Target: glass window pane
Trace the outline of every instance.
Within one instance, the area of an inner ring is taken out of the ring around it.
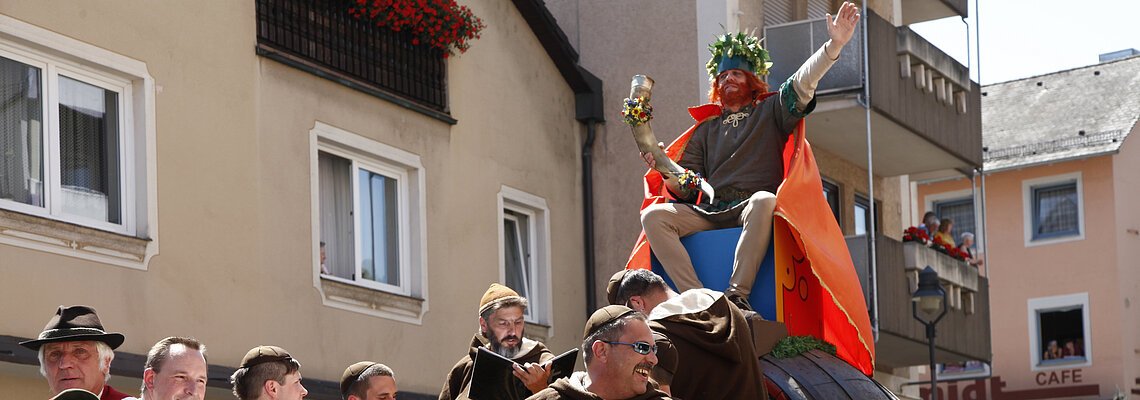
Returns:
[[[43,111],[41,88],[42,73],[41,69],[0,57],[0,198],[21,203],[40,207],[44,207],[44,179],[42,115]]]
[[[1079,233],[1078,208],[1076,188],[1076,183],[1034,189],[1034,210],[1035,222],[1034,237],[1048,237]]]
[[[951,233],[956,243],[961,243],[961,234],[965,232],[977,233],[975,229],[974,209],[972,199],[960,199],[935,203],[934,207],[934,211],[939,218],[950,218],[953,222]]]
[[[321,237],[321,241],[325,242],[326,259],[325,263],[329,274],[346,279],[355,279],[354,243],[354,222],[352,198],[351,161],[325,152],[318,152],[318,181]]]
[[[62,188],[62,205],[65,213],[113,223],[121,223],[119,127],[118,94],[65,76],[59,76],[60,179]]]
[[[530,298],[530,277],[532,273],[529,257],[529,241],[526,215],[505,211],[504,224],[504,247],[506,285],[516,291],[523,297]]]
[[[361,240],[361,278],[398,286],[400,285],[399,253],[398,209],[396,193],[397,188],[395,179],[360,168],[358,176]]]
[[[854,207],[855,235],[866,235],[868,231],[869,219],[868,220],[869,206],[859,202],[860,198],[857,198]]]

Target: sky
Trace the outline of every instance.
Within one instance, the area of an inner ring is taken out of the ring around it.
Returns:
[[[968,0],[970,11],[965,25],[959,16],[910,25],[913,30],[962,63],[969,61],[973,79],[985,85],[1055,72],[1099,63],[1099,54],[1131,48],[1140,49],[1140,0],[1084,0],[1080,1],[1040,0]],[[980,29],[980,36],[975,32],[975,21]],[[971,27],[967,41],[967,23]],[[980,5],[980,13],[975,7]]]

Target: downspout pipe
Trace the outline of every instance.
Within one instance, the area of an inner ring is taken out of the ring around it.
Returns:
[[[597,308],[596,281],[596,266],[594,228],[594,220],[593,159],[593,146],[597,136],[597,124],[604,122],[603,90],[602,81],[579,65],[578,69],[587,83],[588,89],[576,93],[576,119],[586,125],[586,136],[581,148],[583,219],[583,256],[585,272],[585,292],[586,316],[591,315]]]
[[[867,152],[868,208],[870,224],[868,224],[869,270],[870,277],[868,286],[871,292],[870,317],[872,328],[873,340],[877,343],[879,339],[879,311],[877,269],[876,217],[877,213],[874,194],[874,175],[871,118],[871,101],[869,72],[868,23],[869,14],[865,0],[862,5],[860,25],[861,24],[863,63],[863,98],[865,110],[865,128]]]

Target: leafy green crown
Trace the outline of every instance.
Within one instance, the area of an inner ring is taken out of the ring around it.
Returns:
[[[734,34],[730,33],[725,33],[717,36],[716,40],[707,47],[712,55],[706,66],[711,79],[715,79],[719,66],[724,58],[743,57],[753,68],[753,72],[759,75],[764,75],[768,73],[768,69],[773,65],[768,53],[761,45],[762,40],[749,33],[739,32]]]

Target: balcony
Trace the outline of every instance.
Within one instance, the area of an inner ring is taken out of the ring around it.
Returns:
[[[936,355],[937,362],[942,363],[978,360],[989,362],[991,358],[988,279],[979,275],[976,268],[915,243],[902,243],[886,237],[877,237],[878,304],[879,339],[876,345],[877,363],[880,367],[895,368],[929,363],[924,326],[912,317],[911,296],[916,286],[918,271],[929,265],[937,271],[947,294],[948,313],[937,326]],[[865,294],[869,295],[868,248],[866,237],[858,236],[846,239]]]
[[[968,17],[968,0],[906,0],[901,2],[902,12],[903,24],[908,25],[938,19],[954,16],[963,17]]]
[[[869,82],[871,110],[870,115],[875,175],[892,176],[951,170],[967,171],[982,165],[980,87],[970,80],[968,69],[906,27],[895,27],[872,11],[860,22],[868,24],[868,50],[864,54],[861,34],[856,36],[845,48],[844,53],[817,88],[817,108],[807,120],[808,139],[816,146],[827,150],[863,168],[867,167],[864,98],[864,83]],[[775,85],[784,82],[828,37],[824,20],[803,20],[765,29],[766,40],[774,63],[767,82]],[[864,57],[867,61],[868,73],[863,73]]]

